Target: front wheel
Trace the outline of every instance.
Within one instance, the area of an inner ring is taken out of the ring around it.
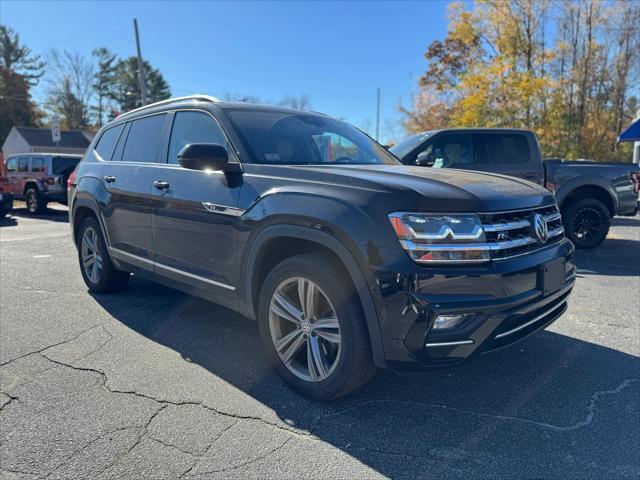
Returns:
[[[346,274],[327,255],[311,254],[292,257],[278,264],[267,276],[260,295],[259,311],[260,331],[269,358],[281,376],[290,386],[303,395],[314,400],[328,400],[342,396],[366,383],[375,372],[368,335],[360,303],[351,283],[345,279]]]
[[[582,249],[593,248],[599,245],[606,239],[610,226],[610,213],[608,209],[601,201],[594,198],[584,198],[571,203],[562,211],[563,224],[566,236],[573,242],[576,247]]]
[[[96,220],[90,217],[84,220],[79,230],[77,243],[80,267],[83,278],[90,291],[98,293],[102,293],[120,290],[126,286],[130,277],[130,273],[117,270],[112,263],[104,240],[99,226]]]

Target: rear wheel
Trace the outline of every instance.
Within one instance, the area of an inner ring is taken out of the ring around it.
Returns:
[[[117,270],[113,265],[97,221],[93,218],[87,218],[83,222],[79,230],[77,243],[78,247],[79,260],[81,272],[86,285],[91,292],[101,293],[119,290],[126,286],[130,277],[130,273]]]
[[[292,387],[303,395],[316,400],[327,400],[339,397],[359,387],[371,378],[375,371],[366,327],[360,304],[352,285],[326,255],[311,254],[292,257],[280,263],[269,273],[262,288],[259,309],[260,331],[270,359],[283,379]]]
[[[41,214],[46,210],[47,206],[47,201],[39,191],[35,188],[29,188],[25,194],[25,201],[28,212],[32,214]]]
[[[593,198],[586,198],[574,201],[564,208],[562,214],[564,227],[566,236],[572,241],[577,248],[593,248],[599,245],[606,239],[610,226],[610,213],[608,209],[600,200]]]

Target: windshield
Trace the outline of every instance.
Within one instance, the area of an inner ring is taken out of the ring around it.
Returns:
[[[394,146],[389,149],[395,156],[401,159],[408,154],[424,140],[430,136],[434,132],[428,131],[413,135],[400,142]]]
[[[65,175],[69,173],[74,170],[77,165],[80,162],[80,158],[76,157],[53,157],[52,162],[52,173],[56,175]]]
[[[227,111],[240,137],[250,154],[254,163],[280,165],[284,164],[301,165],[334,164],[398,164],[397,160],[379,144],[351,125],[331,118],[315,114],[295,113],[241,109],[229,109]]]

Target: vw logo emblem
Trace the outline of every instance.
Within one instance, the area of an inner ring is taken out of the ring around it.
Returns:
[[[541,243],[546,243],[548,236],[548,227],[546,222],[543,216],[539,214],[535,214],[533,218],[533,229],[536,236]]]

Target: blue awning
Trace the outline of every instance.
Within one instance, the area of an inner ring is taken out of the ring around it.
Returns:
[[[629,142],[640,141],[640,118],[632,123],[627,129],[618,136],[618,142]]]

